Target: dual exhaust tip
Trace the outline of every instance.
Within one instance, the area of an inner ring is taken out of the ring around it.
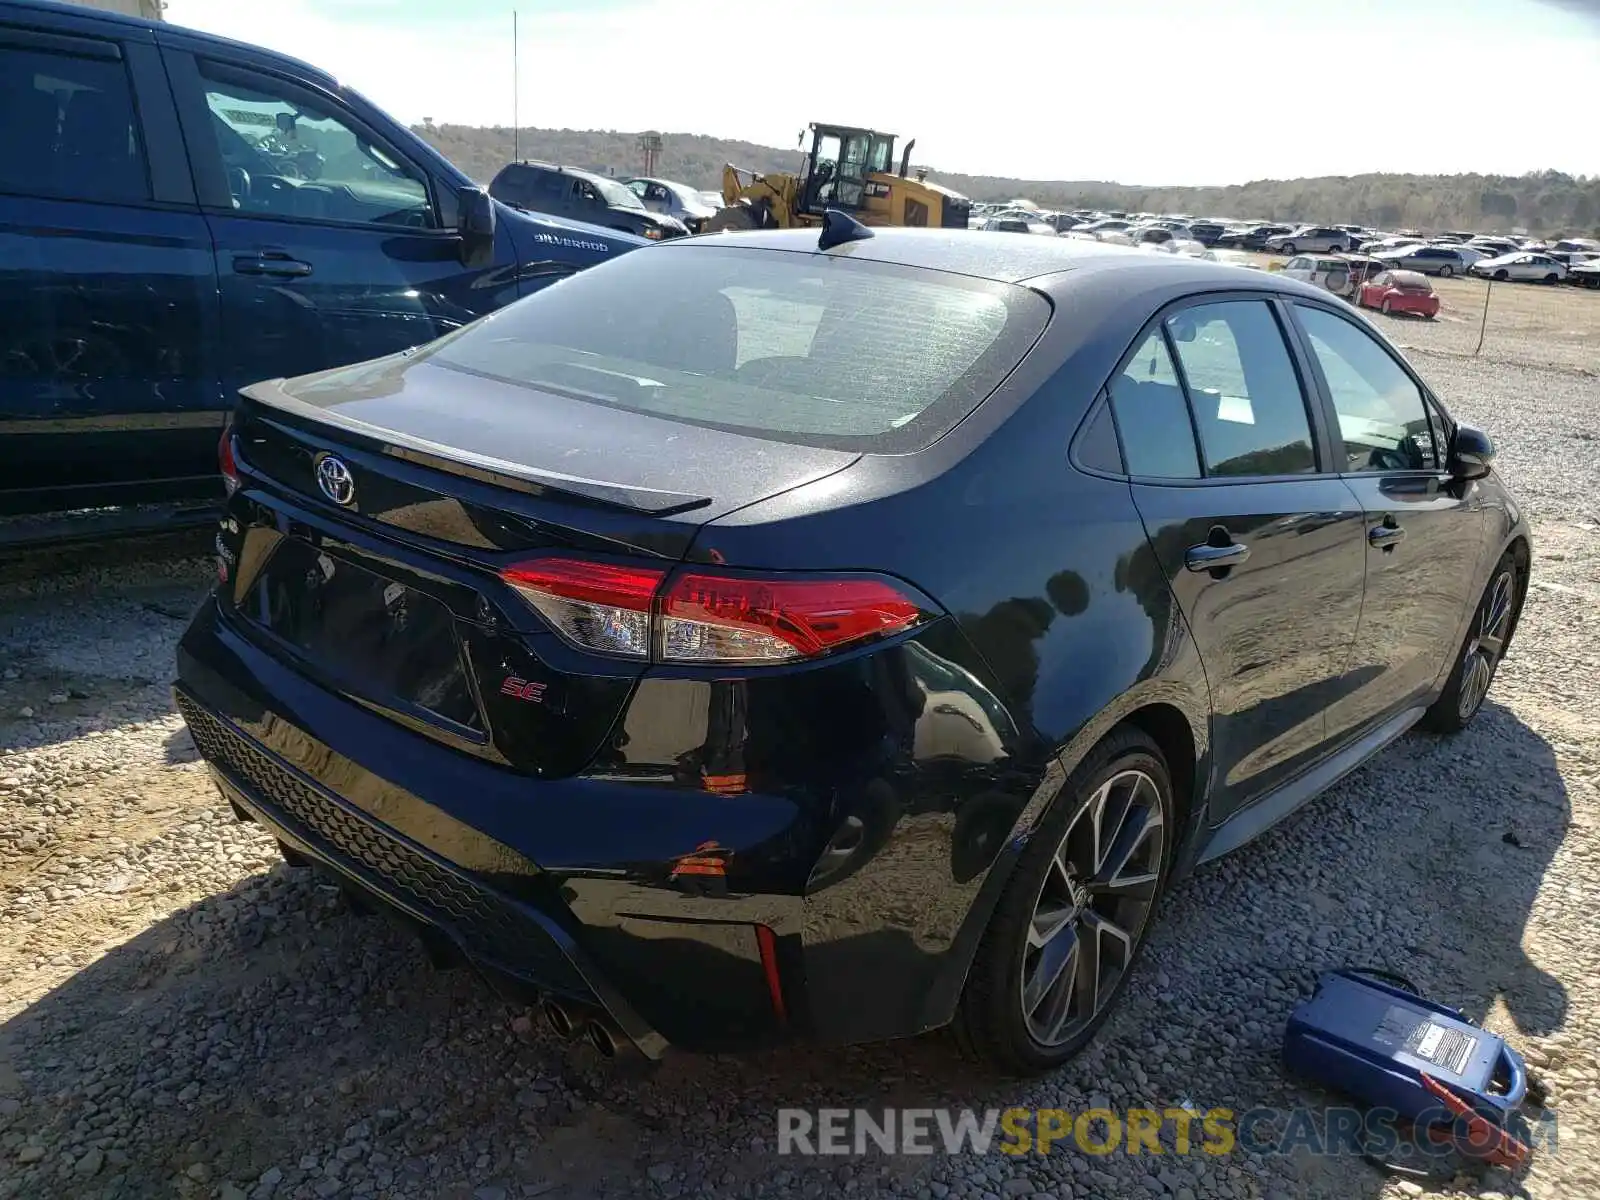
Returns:
[[[605,1018],[583,1011],[575,1010],[557,999],[546,999],[541,1006],[546,1023],[557,1037],[567,1042],[585,1041],[606,1059],[615,1058],[626,1043],[623,1035],[611,1026]]]

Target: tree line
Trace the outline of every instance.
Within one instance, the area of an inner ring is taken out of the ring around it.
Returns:
[[[1243,219],[1362,224],[1384,229],[1503,231],[1524,227],[1536,233],[1600,236],[1600,178],[1546,171],[1522,176],[1376,174],[1284,180],[1260,180],[1222,187],[1160,187],[1096,181],[1045,181],[951,173],[929,165],[929,178],[979,201],[1006,201],[1023,196],[1047,208],[1063,210],[1082,208],[1185,213]],[[521,156],[626,178],[641,171],[637,132],[525,128],[514,138],[511,127],[475,127],[425,122],[415,130],[477,181],[485,183],[511,158],[516,145]],[[761,172],[796,171],[803,152],[693,134],[664,134],[655,174],[702,189],[719,190],[724,162]]]

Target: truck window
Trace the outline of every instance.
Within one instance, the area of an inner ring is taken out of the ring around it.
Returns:
[[[84,58],[68,54],[28,50],[0,43],[0,193],[64,196],[73,199],[124,202],[150,199],[148,175],[124,64],[120,61]]]
[[[437,225],[426,184],[416,170],[371,141],[350,122],[299,95],[298,91],[269,76],[207,66],[203,71],[205,97],[234,208],[239,214],[431,229]]]

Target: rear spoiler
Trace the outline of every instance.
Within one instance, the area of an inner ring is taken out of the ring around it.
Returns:
[[[550,493],[645,515],[668,516],[710,505],[713,498],[579,477],[531,467],[434,443],[424,439],[365,422],[289,396],[278,387],[284,380],[276,378],[241,389],[241,395],[252,402],[320,426],[339,430],[378,443],[377,451],[386,456],[497,486],[535,495]],[[278,422],[271,422],[287,435],[303,442],[306,435]]]

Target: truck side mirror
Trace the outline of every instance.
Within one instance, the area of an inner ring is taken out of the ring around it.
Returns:
[[[461,258],[464,266],[475,267],[489,266],[493,262],[496,221],[494,202],[484,189],[464,186],[458,190],[458,232],[461,238]]]

